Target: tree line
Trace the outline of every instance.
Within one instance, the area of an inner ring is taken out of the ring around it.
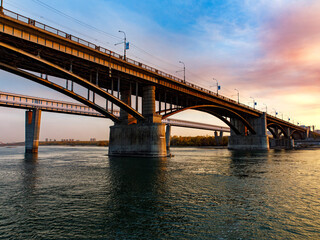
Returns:
[[[228,137],[226,136],[222,137],[222,139],[221,141],[219,136],[216,140],[214,136],[201,136],[191,137],[187,137],[177,136],[175,135],[171,137],[170,145],[173,146],[227,146],[228,144]]]

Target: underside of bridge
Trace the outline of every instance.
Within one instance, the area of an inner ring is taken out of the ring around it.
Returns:
[[[210,114],[218,118],[229,126],[231,130],[229,149],[269,149],[269,142],[266,132],[268,128],[275,138],[280,138],[281,134],[286,138],[295,137],[301,137],[304,133],[302,128],[286,122],[214,93],[190,83],[185,82],[165,73],[129,59],[124,58],[108,50],[101,51],[100,47],[70,35],[27,18],[22,22],[18,20],[19,16],[11,12],[15,19],[0,14],[0,69],[7,71],[38,83],[60,92],[94,109],[112,120],[116,124],[110,128],[110,139],[109,156],[135,156],[160,157],[167,156],[165,125],[161,123],[162,119],[179,112],[191,109],[202,111]],[[53,81],[53,76],[65,80],[65,86],[59,85]],[[87,91],[86,96],[76,91],[76,86],[80,86]],[[114,116],[113,107],[119,107],[121,116]],[[97,101],[98,97],[104,100],[103,104]]]

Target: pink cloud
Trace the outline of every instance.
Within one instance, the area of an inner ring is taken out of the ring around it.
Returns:
[[[244,73],[249,78],[251,83],[262,84],[268,86],[285,86],[283,87],[302,86],[317,87],[320,83],[320,49],[319,45],[320,39],[320,3],[316,2],[311,5],[300,5],[293,6],[275,17],[269,22],[265,26],[259,35],[261,45],[262,57],[256,61],[251,69],[246,69]]]

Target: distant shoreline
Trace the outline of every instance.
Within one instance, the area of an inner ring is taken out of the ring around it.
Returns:
[[[59,145],[68,146],[107,146],[109,145],[109,141],[105,140],[102,140],[98,141],[43,141],[39,142],[39,145],[42,146],[49,146],[53,145],[55,146]]]
[[[201,136],[193,137],[189,137],[173,136],[171,139],[170,146],[179,148],[182,147],[204,147],[213,148],[211,147],[218,148],[227,148],[228,141],[227,137],[223,137],[220,144],[215,141],[214,137],[205,137]],[[109,146],[109,140],[100,140],[98,141],[40,141],[38,146],[96,146],[105,147]],[[317,141],[304,141],[298,142],[300,143],[293,148],[295,149],[309,149],[320,148],[319,140]],[[23,146],[26,144],[23,142],[17,142],[13,143],[4,143],[0,144],[0,147],[10,147]]]
[[[109,142],[110,141],[104,140],[100,140],[102,141],[51,141],[49,142],[45,141],[41,141],[39,142],[39,146],[108,146]],[[23,146],[26,144],[23,142],[15,142],[17,143],[12,143],[0,144],[0,147],[8,147]]]

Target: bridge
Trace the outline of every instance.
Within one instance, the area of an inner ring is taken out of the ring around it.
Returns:
[[[41,111],[68,114],[79,115],[93,117],[106,118],[106,116],[85,105],[76,103],[36,97],[24,95],[5,92],[0,91],[0,107],[27,109],[25,129],[26,148],[35,149],[38,147],[41,117]],[[180,120],[178,119],[166,118],[161,121],[166,124],[166,139],[167,151],[169,151],[170,145],[170,140],[171,126],[207,130],[214,131],[215,138],[218,143],[222,141],[223,132],[230,132],[230,128],[226,127],[189,121]],[[29,124],[27,120],[32,111],[37,111],[38,115],[36,124]],[[113,114],[116,116],[120,115],[119,110],[113,110]],[[217,135],[219,131],[221,135]],[[31,134],[35,132],[36,134]]]
[[[271,132],[275,140],[280,139],[287,144],[292,144],[292,139],[302,139],[309,136],[309,129],[294,124],[245,105],[223,96],[131,59],[72,35],[6,9],[1,9],[0,18],[0,69],[33,81],[66,95],[93,109],[116,123],[110,129],[109,156],[153,156],[162,157],[167,156],[167,151],[165,137],[165,124],[161,121],[177,113],[191,109],[205,112],[218,118],[229,126],[231,132],[228,145],[229,149],[269,149],[269,142],[267,134],[267,129]],[[65,85],[59,85],[53,81],[54,77],[65,79]],[[84,97],[78,90],[76,86],[80,86],[87,91]],[[119,116],[114,114],[114,108],[118,108],[120,112]],[[103,105],[96,99],[103,99]],[[31,113],[36,116],[36,110]]]

